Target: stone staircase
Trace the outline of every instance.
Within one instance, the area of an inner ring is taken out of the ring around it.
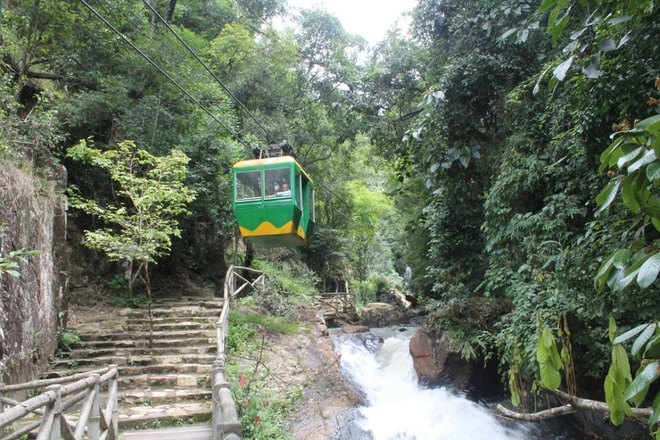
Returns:
[[[156,427],[171,425],[179,426],[210,420],[212,411],[210,377],[213,362],[216,358],[216,323],[220,315],[222,300],[211,297],[181,297],[153,300],[153,345],[149,347],[150,334],[148,313],[146,309],[113,309],[110,313],[81,320],[70,325],[68,330],[79,335],[81,343],[75,345],[73,351],[60,353],[46,377],[62,376],[104,368],[111,364],[117,364],[119,368],[119,424],[122,429]]]

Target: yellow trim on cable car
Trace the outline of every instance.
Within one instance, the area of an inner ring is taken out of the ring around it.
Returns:
[[[271,222],[265,221],[258,226],[255,230],[251,231],[239,225],[240,232],[243,237],[262,236],[266,236],[288,234],[292,232],[293,223],[291,220],[281,227],[275,227]],[[299,226],[297,233],[304,241],[305,238],[305,232],[303,228]]]

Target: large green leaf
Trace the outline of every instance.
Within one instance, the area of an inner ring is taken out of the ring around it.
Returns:
[[[594,279],[594,286],[597,292],[601,293],[605,286],[612,268],[614,267],[614,254],[611,256],[602,263],[597,274]]]
[[[628,387],[624,395],[624,400],[631,401],[638,406],[644,399],[648,391],[649,387],[660,375],[659,369],[660,365],[660,361],[656,361],[650,363],[639,373]]]
[[[610,163],[610,159],[612,155],[615,151],[621,151],[619,145],[627,139],[623,136],[619,136],[612,142],[610,144],[606,150],[601,153],[600,158],[601,165],[599,169],[600,174],[606,170],[606,169],[612,166]],[[616,161],[613,162],[616,163]]]
[[[630,211],[637,214],[640,210],[640,204],[638,200],[638,193],[636,189],[636,174],[628,174],[623,183],[621,194],[622,201]]]
[[[660,115],[655,115],[645,119],[637,123],[635,129],[643,129],[653,134],[659,130],[660,130]]]
[[[550,363],[539,364],[540,369],[540,373],[541,385],[545,388],[549,390],[554,390],[558,389],[561,384],[561,376],[558,370],[553,367]]]
[[[660,392],[656,394],[656,395],[652,406],[654,410],[652,415],[649,419],[648,424],[650,428],[651,428],[660,421]]]
[[[649,181],[654,182],[652,181],[660,179],[660,162],[657,161],[650,164],[649,165],[646,170],[646,175]],[[657,156],[657,151],[656,154]]]
[[[561,358],[557,348],[554,336],[548,326],[544,326],[541,333],[537,347],[537,361],[539,365],[541,383],[543,387],[552,390],[557,389],[561,384],[561,376],[559,371],[562,367]]]
[[[622,334],[615,338],[612,342],[614,344],[620,344],[633,337],[634,337],[643,331],[649,326],[655,324],[642,324]]]
[[[641,353],[642,348],[644,348],[646,344],[656,331],[657,327],[656,323],[652,324],[649,324],[640,334],[635,340],[631,349],[631,354],[636,357]]]
[[[538,10],[538,13],[543,13],[545,12],[557,4],[558,0],[544,0]]]
[[[573,63],[574,59],[573,55],[571,53],[571,56],[559,65],[553,70],[553,74],[555,78],[556,78],[560,81],[563,81],[568,71]]]
[[[645,150],[643,155],[634,162],[628,167],[628,173],[632,173],[636,171],[642,167],[649,164],[653,162],[657,159],[654,150]]]
[[[619,189],[623,182],[623,178],[624,177],[620,176],[613,179],[601,193],[596,197],[596,201],[599,207],[598,212],[606,210],[616,198]]]
[[[623,168],[625,166],[629,163],[638,158],[645,150],[643,147],[639,146],[638,147],[629,152],[617,160],[617,165],[619,168]]]
[[[660,334],[656,334],[647,342],[642,358],[651,359],[660,359]]]
[[[656,253],[650,255],[641,267],[638,274],[637,278],[637,282],[639,286],[643,289],[648,288],[657,278],[660,271],[660,254],[656,252]]]

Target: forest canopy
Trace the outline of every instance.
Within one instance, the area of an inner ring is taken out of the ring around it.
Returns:
[[[250,146],[288,142],[317,184],[317,230],[309,246],[273,258],[291,258],[313,270],[320,290],[338,273],[353,286],[366,304],[391,288],[401,288],[405,265],[414,269],[409,288],[434,331],[452,334],[466,358],[498,358],[504,379],[510,371],[527,385],[542,378],[536,357],[539,337],[546,327],[555,335],[570,330],[572,368],[581,394],[604,401],[603,381],[611,364],[610,316],[622,331],[658,320],[659,225],[657,116],[660,112],[660,15],[656,1],[474,0],[418,0],[408,35],[396,29],[374,47],[344,30],[339,20],[322,9],[294,10],[283,0],[117,0],[0,0],[0,113],[0,160],[15,163],[62,163],[82,196],[102,201],[113,197],[112,181],[100,171],[66,157],[67,149],[87,138],[103,151],[130,140],[157,157],[179,150],[189,158],[185,184],[197,197],[188,204],[189,215],[178,220],[182,232],[152,271],[179,267],[206,279],[219,280],[229,264],[248,263],[257,250],[239,242],[231,210],[231,165],[250,156]],[[75,210],[70,219],[81,232],[98,220]],[[652,358],[633,358],[634,369]]]

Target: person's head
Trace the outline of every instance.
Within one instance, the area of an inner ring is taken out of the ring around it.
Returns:
[[[289,190],[289,186],[286,182],[282,184],[282,191],[284,191]]]

